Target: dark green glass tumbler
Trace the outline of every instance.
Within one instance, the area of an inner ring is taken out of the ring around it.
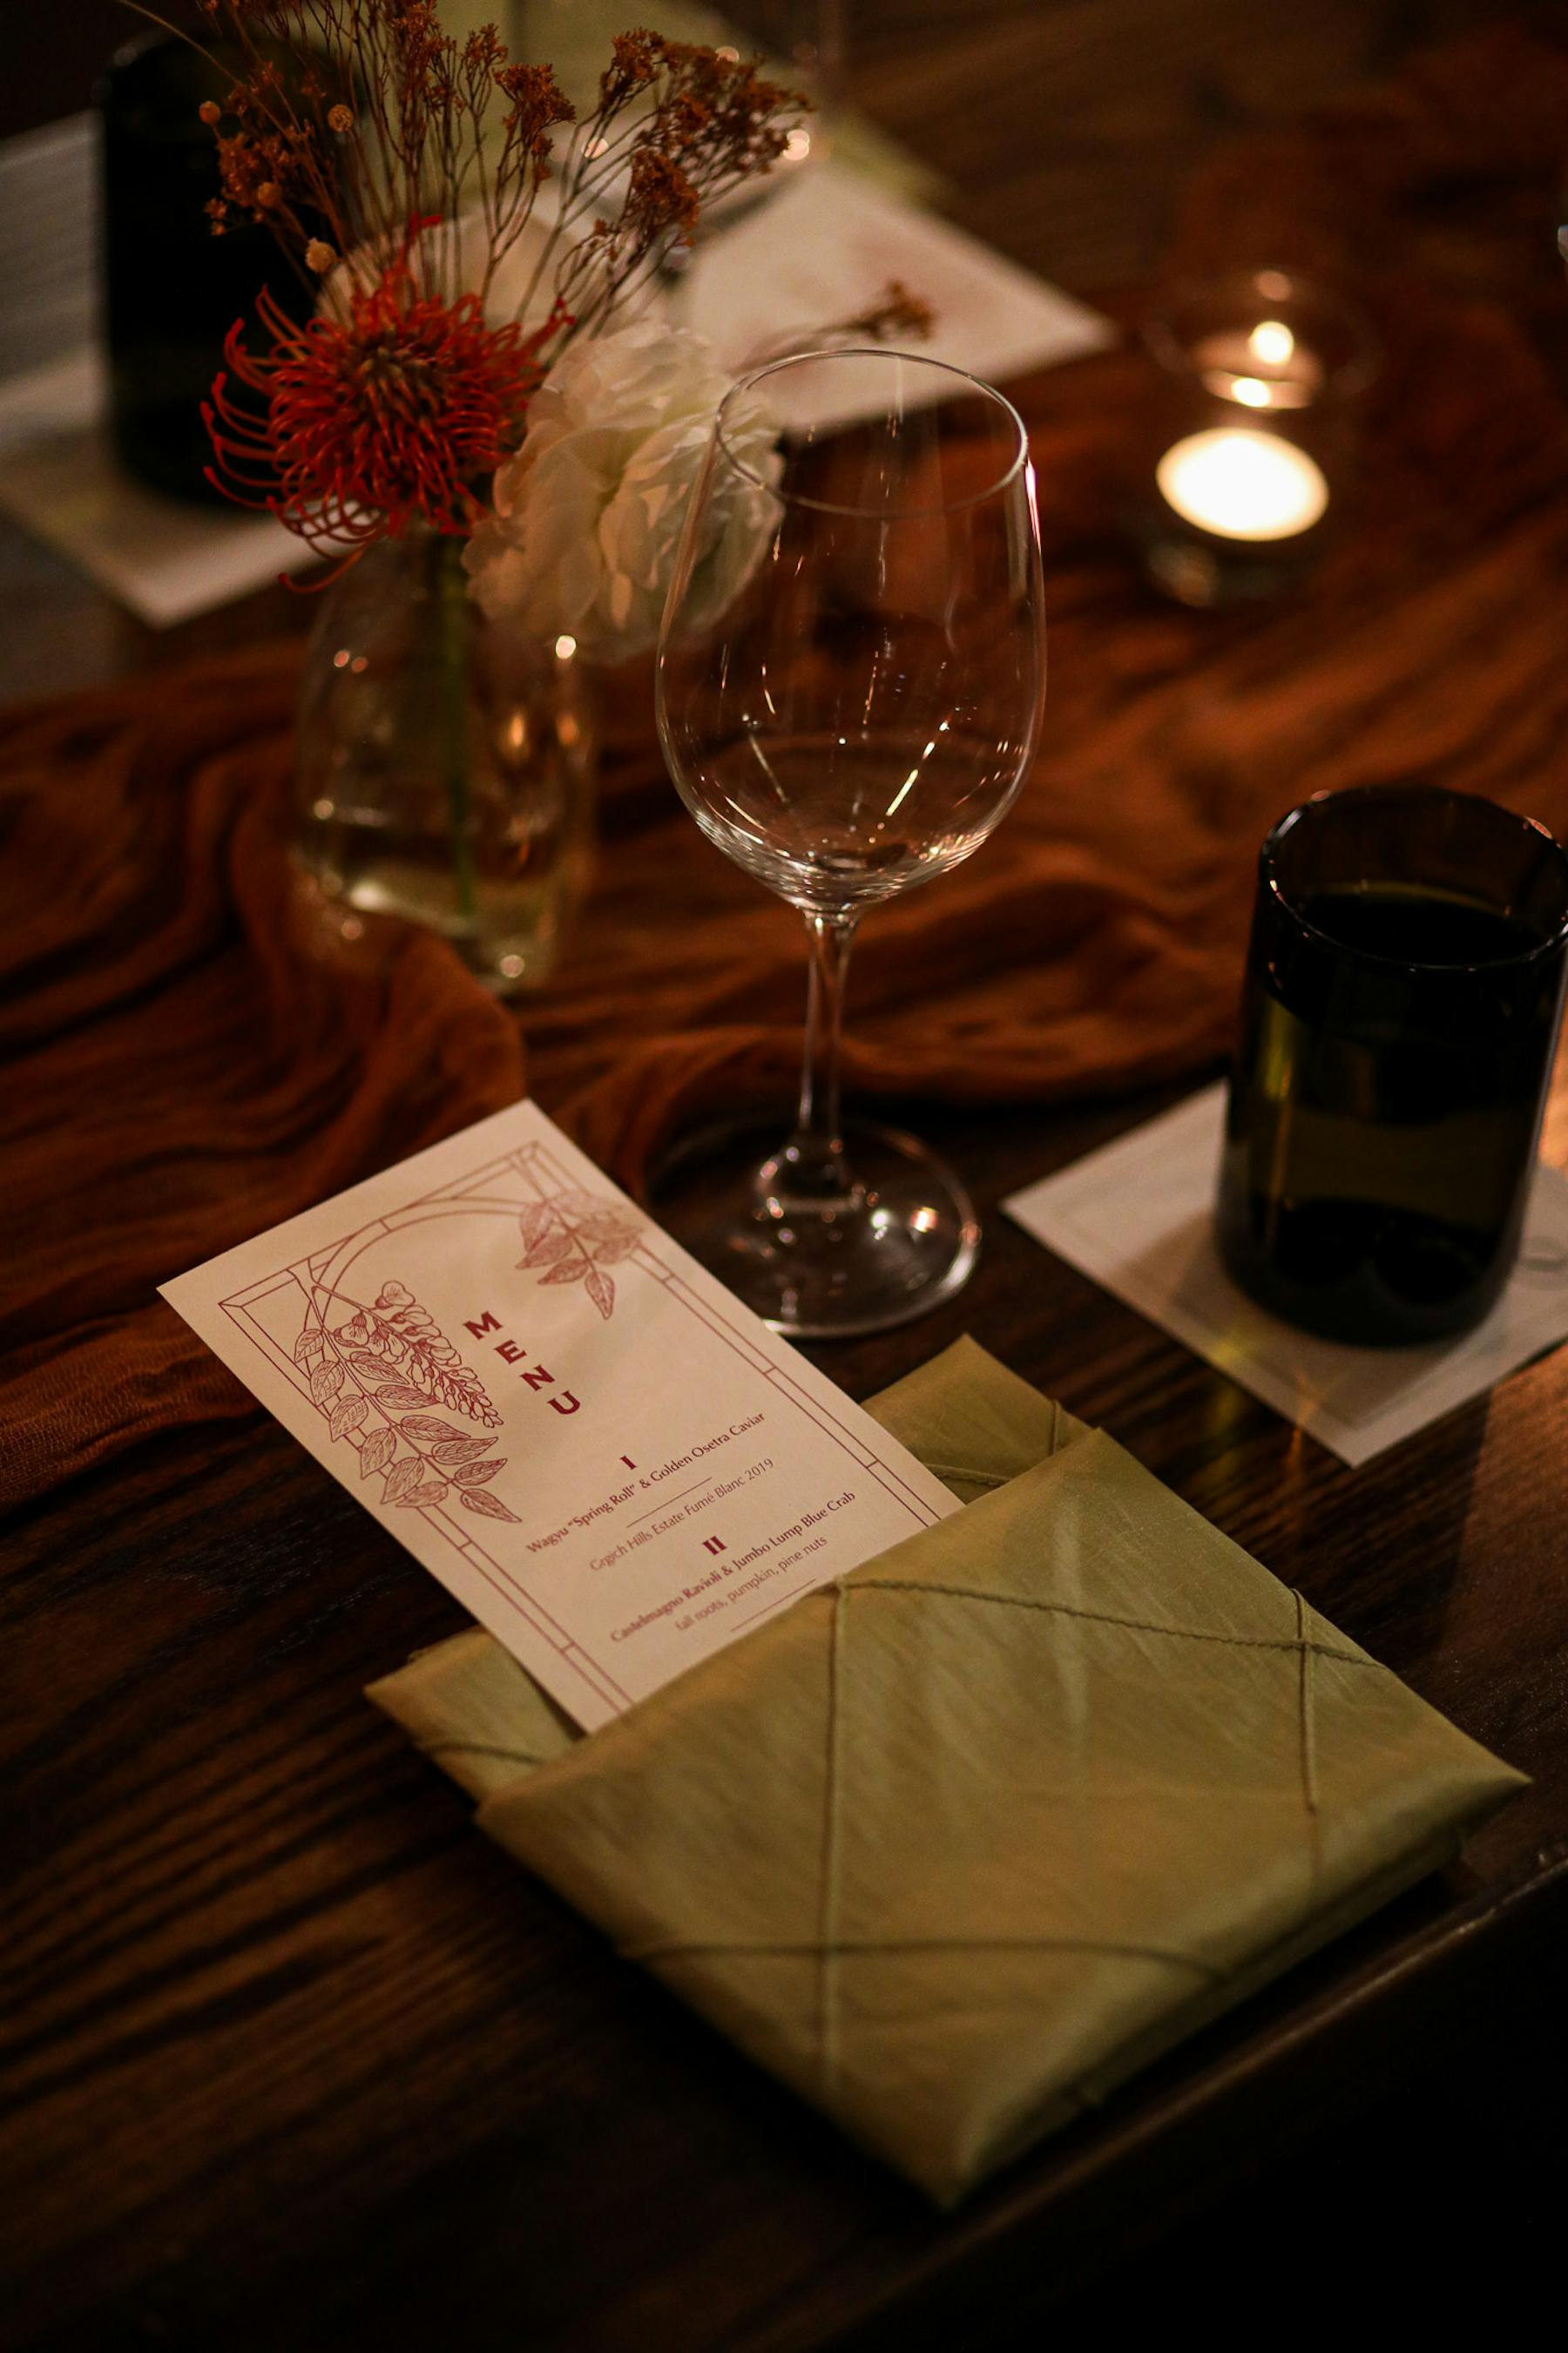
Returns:
[[[1430,1343],[1479,1324],[1501,1294],[1518,1251],[1559,1025],[1568,951],[1568,856],[1542,827],[1481,798],[1426,787],[1379,786],[1318,797],[1286,816],[1265,839],[1226,1120],[1216,1224],[1223,1261],[1246,1292],[1292,1324],[1339,1340],[1384,1345]]]

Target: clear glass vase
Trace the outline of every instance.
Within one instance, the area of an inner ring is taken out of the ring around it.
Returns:
[[[598,750],[591,692],[570,637],[542,646],[486,615],[468,596],[460,540],[424,533],[374,544],[322,596],[308,653],[300,706],[297,851],[304,869],[340,912],[412,918],[449,939],[479,978],[502,995],[548,980],[590,875]]]

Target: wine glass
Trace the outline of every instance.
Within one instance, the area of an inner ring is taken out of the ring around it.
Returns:
[[[663,751],[680,795],[706,837],[805,915],[811,955],[805,1064],[795,1128],[702,1230],[687,1224],[682,1239],[773,1328],[803,1338],[868,1333],[906,1321],[957,1290],[973,1266],[980,1228],[959,1181],[914,1140],[884,1129],[856,1129],[853,1166],[840,1131],[839,1044],[846,975],[857,926],[866,909],[942,874],[975,851],[1011,806],[1037,741],[1044,686],[1043,591],[1033,476],[1023,423],[1007,399],[957,368],[886,348],[799,354],[753,371],[722,402],[688,514],[659,641],[657,712]]]

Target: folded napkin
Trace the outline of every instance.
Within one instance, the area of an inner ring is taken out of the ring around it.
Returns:
[[[1466,1830],[1523,1785],[1123,1452],[963,1341],[868,1407],[969,1506],[788,1609],[588,1737],[579,1736],[496,1642],[476,1630],[424,1654],[369,1694],[479,1799],[479,1824],[750,2053],[943,2203],[1178,2040],[1445,1860]]]

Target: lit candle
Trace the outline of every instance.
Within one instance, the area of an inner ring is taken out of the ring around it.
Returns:
[[[1253,408],[1295,408],[1309,406],[1323,389],[1326,373],[1316,354],[1300,344],[1291,329],[1281,321],[1268,319],[1258,322],[1247,334],[1238,332],[1212,335],[1193,348],[1192,359],[1206,389],[1217,396]]]
[[[1155,478],[1163,497],[1183,520],[1219,537],[1263,543],[1290,537],[1308,530],[1321,519],[1329,502],[1328,486],[1321,470],[1309,454],[1272,433],[1239,427],[1221,427],[1194,433],[1174,444],[1159,461]]]

